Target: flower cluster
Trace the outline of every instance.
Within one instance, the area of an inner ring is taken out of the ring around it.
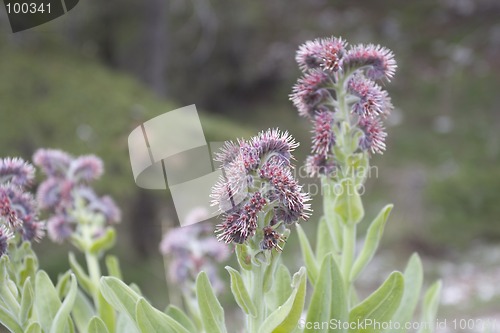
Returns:
[[[224,222],[218,225],[216,231],[218,239],[226,243],[236,243],[241,244],[254,237],[262,250],[275,249],[281,249],[280,244],[283,239],[281,231],[287,226],[309,217],[310,206],[307,202],[309,198],[308,194],[304,193],[292,173],[293,168],[291,164],[292,152],[298,145],[287,132],[283,133],[275,129],[261,132],[256,136],[247,141],[227,142],[215,159],[221,163],[221,168],[224,174],[220,181],[214,186],[212,196],[213,204],[218,206],[224,217]]]
[[[38,221],[38,211],[37,206],[32,194],[26,191],[26,188],[31,185],[36,171],[32,165],[19,158],[5,158],[0,160],[0,256],[7,252],[8,244],[18,234],[22,241],[39,241],[44,235],[44,226],[43,222]]]
[[[170,280],[174,283],[182,287],[187,286],[186,282],[195,280],[199,272],[204,271],[208,274],[211,282],[215,289],[223,289],[223,284],[217,274],[217,268],[213,263],[223,262],[229,257],[230,252],[227,246],[217,241],[212,232],[212,225],[205,223],[194,223],[185,227],[181,227],[169,230],[164,236],[160,244],[160,252],[165,256],[170,257],[168,272]],[[188,214],[187,219],[195,222],[209,218],[209,213],[203,208],[198,208],[193,210]]]
[[[349,128],[355,128],[350,133],[353,138],[357,140],[357,149],[373,153],[382,153],[385,149],[385,139],[386,135],[381,119],[387,116],[393,108],[389,95],[376,81],[392,79],[397,66],[392,52],[384,47],[372,45],[359,45],[348,47],[347,43],[340,38],[331,37],[309,41],[300,46],[296,56],[296,60],[304,75],[293,88],[290,98],[301,116],[311,119],[313,126],[313,136],[312,153],[306,161],[306,168],[310,176],[333,173],[337,162],[333,151],[336,144],[336,136],[341,130],[341,123],[346,122]],[[347,117],[339,110],[347,107],[349,111]]]
[[[121,217],[120,210],[109,196],[98,197],[88,183],[102,176],[103,170],[103,163],[98,157],[91,155],[74,158],[63,151],[50,149],[39,149],[33,156],[34,163],[41,168],[47,177],[38,187],[37,196],[40,208],[49,210],[52,214],[47,223],[49,237],[54,241],[61,242],[71,236],[74,231],[74,227],[77,222],[72,213],[78,200],[83,201],[89,211],[101,214],[104,218],[106,223],[117,223]]]

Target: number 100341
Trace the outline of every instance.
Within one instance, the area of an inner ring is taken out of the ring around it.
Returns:
[[[22,3],[17,2],[13,3],[6,3],[7,14],[27,14],[46,13],[51,14],[51,3],[40,3],[30,2],[32,3],[24,2]]]

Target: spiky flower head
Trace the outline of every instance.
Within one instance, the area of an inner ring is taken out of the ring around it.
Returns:
[[[308,194],[302,192],[302,188],[293,176],[291,163],[293,151],[298,145],[288,133],[270,129],[262,132],[249,140],[239,140],[235,143],[226,143],[221,152],[216,156],[217,160],[226,162],[221,166],[224,175],[212,190],[213,205],[218,206],[223,216],[223,222],[216,227],[217,238],[226,243],[233,243],[242,244],[255,237],[259,238],[255,244],[261,244],[261,249],[266,250],[275,248],[279,250],[281,246],[279,240],[283,240],[281,236],[271,237],[271,232],[267,228],[272,227],[273,231],[281,235],[280,231],[286,226],[308,218],[310,209]]]
[[[52,149],[39,149],[33,156],[34,163],[48,176],[38,187],[37,198],[41,208],[48,210],[52,215],[47,224],[49,237],[54,241],[61,242],[70,237],[74,230],[77,222],[72,213],[75,209],[78,200],[83,201],[86,211],[100,214],[107,224],[117,223],[121,218],[120,210],[109,196],[99,197],[88,184],[102,175],[104,170],[102,160],[96,156],[89,155],[74,157],[63,151]]]
[[[45,223],[38,221],[38,208],[35,200],[32,194],[26,190],[27,186],[31,185],[35,172],[34,167],[30,164],[19,158],[4,158],[0,160],[0,256],[6,253],[9,241],[14,238],[23,241],[39,241],[44,235]]]
[[[397,67],[392,51],[378,45],[369,44],[365,45],[361,44],[349,47],[345,41],[340,38],[331,37],[305,42],[297,51],[296,60],[304,75],[293,88],[290,98],[300,115],[311,119],[313,124],[313,135],[311,153],[306,162],[306,171],[312,176],[322,175],[334,177],[336,165],[345,166],[346,163],[339,163],[333,151],[351,154],[358,153],[380,153],[384,152],[386,135],[381,120],[387,116],[393,108],[389,95],[376,81],[392,79]],[[345,145],[339,150],[334,149],[336,145]]]
[[[216,272],[215,263],[223,262],[229,257],[230,253],[228,246],[222,243],[217,241],[213,234],[211,225],[204,222],[172,229],[165,233],[160,244],[160,252],[169,259],[169,276],[170,280],[183,288],[188,287],[188,284],[193,282],[200,271],[206,271],[212,284],[216,289],[222,289],[223,285]],[[209,212],[204,208],[200,207],[192,210],[185,219],[197,222],[209,218]]]

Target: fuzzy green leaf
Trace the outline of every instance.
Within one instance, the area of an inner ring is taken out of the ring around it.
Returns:
[[[91,295],[93,294],[93,290],[94,288],[92,282],[89,277],[85,272],[76,259],[75,255],[71,252],[69,254],[69,262],[72,272],[74,273],[78,280],[78,282],[80,286],[87,294]]]
[[[330,232],[325,217],[322,217],[319,221],[317,229],[316,252],[315,250],[316,258],[317,262],[323,262],[324,257],[329,253],[335,252],[335,248],[333,240],[333,236]]]
[[[33,288],[31,283],[31,279],[29,276],[25,281],[24,283],[21,300],[21,305],[19,317],[20,321],[20,323],[24,326],[27,322],[28,321],[30,312],[33,306],[34,301],[34,297],[35,297]]]
[[[351,271],[350,278],[351,282],[355,280],[370,261],[373,257],[377,249],[383,234],[385,224],[386,224],[388,217],[394,205],[390,204],[385,206],[380,212],[370,225],[368,229],[363,247],[358,257],[355,262]]]
[[[196,280],[196,292],[203,325],[207,333],[223,333],[227,332],[224,320],[224,310],[220,304],[210,283],[207,274],[204,272],[200,272]]]
[[[34,322],[30,324],[26,330],[25,333],[42,333],[42,329],[39,323],[38,322]]]
[[[358,326],[357,323],[365,323],[369,321],[381,323],[389,321],[398,308],[404,291],[404,280],[403,275],[399,272],[393,272],[383,284],[373,293],[361,303],[351,310],[349,317],[349,322],[353,324],[353,327],[349,329],[349,333],[359,332],[370,333],[381,332],[381,327],[377,327],[369,325],[362,326]]]
[[[139,295],[122,281],[114,277],[101,277],[100,282],[100,288],[102,295],[107,302],[117,310],[124,313],[128,316],[131,321],[135,323],[135,310],[137,302],[141,296]]]
[[[259,333],[287,333],[292,331],[296,327],[301,315],[304,306],[306,290],[306,270],[303,266],[294,276],[292,282],[293,290],[289,298],[279,307],[266,318],[259,328]]]
[[[265,294],[266,299],[266,303],[271,311],[275,310],[287,300],[292,292],[292,287],[291,285],[292,281],[290,273],[288,269],[284,264],[280,264],[277,269],[275,278],[275,282],[273,288],[269,292]]]
[[[71,273],[70,280],[70,286],[69,291],[65,298],[56,315],[52,323],[50,331],[52,333],[63,333],[68,331],[67,328],[69,316],[74,304],[76,298],[77,290],[77,281],[75,276]]]
[[[113,247],[115,243],[116,237],[116,232],[114,228],[107,228],[104,234],[93,242],[89,250],[92,254],[97,255],[104,251],[105,251]]]
[[[28,277],[32,279],[33,280],[35,279],[35,275],[38,268],[38,261],[35,255],[28,255],[24,257],[23,258],[23,262],[22,267],[18,274],[18,280],[19,285],[24,285],[25,282]]]
[[[149,304],[144,298],[140,298],[136,306],[136,321],[141,332],[142,333],[155,333],[153,332],[161,333],[165,332],[180,333],[189,333],[189,331],[185,328],[182,325],[166,314],[156,309]]]
[[[58,279],[57,283],[55,287],[57,291],[59,298],[61,299],[66,295],[68,291],[70,278],[71,273],[70,269],[63,274],[64,275],[58,277]]]
[[[359,223],[362,219],[364,215],[364,210],[360,195],[352,179],[348,178],[342,180],[340,184],[336,186],[333,190],[337,192],[337,196],[335,202],[335,213],[340,217],[344,224],[348,224],[353,225]]]
[[[331,255],[327,255],[324,259],[321,266],[318,280],[314,286],[314,290],[307,313],[306,322],[311,323],[319,323],[328,322],[330,319],[331,304],[332,296],[332,278],[331,273],[332,269],[331,267],[333,259]],[[312,333],[316,332],[320,333],[324,333],[328,332],[328,328],[326,327],[322,329],[313,327],[305,328],[304,333]]]
[[[324,193],[323,208],[325,221],[331,238],[328,245],[330,245],[331,250],[327,252],[341,252],[342,246],[342,236],[341,219],[335,211],[336,203],[336,196],[334,191],[335,187],[335,183],[327,179],[322,179],[322,188],[324,189]]]
[[[404,325],[412,320],[415,309],[419,299],[423,281],[423,270],[421,261],[418,254],[414,253],[411,257],[404,272],[404,283],[405,281],[404,293],[399,307],[392,319],[393,322],[399,322],[401,328],[398,330],[394,329],[390,331],[385,331],[388,333],[405,332]]]
[[[257,315],[257,310],[246,288],[242,277],[238,271],[229,266],[226,266],[225,269],[229,272],[231,281],[230,287],[234,297],[237,303],[240,307],[245,313],[254,317]]]
[[[71,314],[78,332],[85,332],[86,329],[91,318],[95,316],[95,312],[93,307],[86,295],[80,290],[78,290],[75,301],[74,306]]]
[[[0,323],[7,328],[10,332],[19,333],[23,333],[23,331],[21,327],[18,323],[15,316],[7,309],[2,305],[0,303]]]
[[[44,332],[49,332],[61,305],[61,303],[56,290],[49,277],[45,271],[41,270],[36,274],[35,283],[35,299],[34,306],[40,326]]]
[[[249,253],[248,252],[247,246],[243,244],[237,244],[235,248],[236,255],[238,262],[243,269],[247,270],[251,270],[252,268],[251,261],[251,257]]]
[[[425,294],[422,307],[422,314],[421,323],[429,323],[429,325],[422,325],[422,326],[418,333],[429,333],[433,332],[432,328],[435,321],[439,303],[442,285],[442,282],[439,280],[433,284],[429,287]]]
[[[105,263],[107,268],[108,274],[117,278],[121,280],[122,280],[122,275],[121,270],[119,265],[119,261],[117,257],[113,255],[107,255],[105,259]]]
[[[311,247],[308,239],[305,233],[300,225],[296,225],[303,259],[307,269],[307,273],[312,285],[316,283],[318,276],[319,271],[318,264],[315,257]]]
[[[174,305],[169,305],[165,312],[168,315],[178,322],[184,327],[191,333],[198,333],[198,330],[197,330],[195,325],[191,319],[179,308]]]
[[[88,324],[88,326],[86,332],[89,333],[109,333],[108,329],[104,323],[99,317],[95,316],[93,317],[92,317]]]

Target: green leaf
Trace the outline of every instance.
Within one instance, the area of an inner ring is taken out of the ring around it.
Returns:
[[[378,247],[380,240],[382,237],[385,225],[387,221],[389,215],[394,205],[390,204],[384,207],[370,225],[368,229],[363,247],[351,270],[350,279],[351,282],[356,281],[355,280],[370,261],[373,257]]]
[[[31,282],[31,278],[29,277],[25,280],[22,293],[20,313],[19,316],[20,322],[24,327],[27,322],[28,321],[30,312],[33,306],[34,300],[34,291]]]
[[[74,304],[76,298],[77,290],[77,281],[75,275],[71,273],[70,280],[70,286],[69,291],[64,300],[55,317],[51,326],[50,333],[63,333],[68,331],[67,329],[69,316]]]
[[[102,236],[95,240],[93,242],[89,250],[91,254],[97,255],[104,251],[105,251],[113,247],[115,243],[116,237],[116,232],[114,228],[107,228],[105,232]]]
[[[85,272],[76,259],[74,254],[71,251],[69,254],[69,261],[72,272],[77,276],[78,282],[80,286],[87,294],[92,295],[94,287],[92,282],[89,277]]]
[[[348,224],[353,225],[359,223],[362,219],[364,215],[364,210],[360,195],[352,179],[348,178],[342,180],[332,191],[336,191],[337,195],[335,203],[335,212],[341,219],[344,224]]]
[[[0,303],[0,323],[7,328],[10,332],[19,333],[23,333],[23,331],[21,327],[18,323],[14,315],[7,309],[2,305]]]
[[[197,330],[195,325],[191,319],[179,308],[174,305],[170,304],[167,308],[165,312],[168,315],[178,322],[184,327],[191,333],[198,333],[198,330]]]
[[[91,318],[95,316],[95,312],[93,307],[86,295],[80,290],[78,290],[77,293],[73,309],[72,310],[72,317],[75,324],[77,328],[77,331],[81,332],[85,332],[86,329]]]
[[[331,267],[333,259],[331,255],[328,255],[323,261],[320,269],[318,281],[314,286],[314,290],[307,313],[306,322],[311,323],[319,323],[328,322],[330,319],[331,304],[332,296],[332,284]],[[328,328],[327,327],[320,329],[312,327],[308,328],[306,327],[303,333],[328,332]]]
[[[135,323],[135,308],[137,302],[141,296],[139,295],[122,281],[114,277],[101,277],[100,282],[100,289],[105,300],[117,310],[126,314],[127,314],[131,321]]]
[[[216,333],[227,332],[224,321],[224,310],[216,297],[213,289],[205,272],[200,272],[196,280],[196,292],[203,325],[207,333]]]
[[[349,329],[349,333],[358,332],[374,333],[382,331],[381,327],[372,326],[372,325],[359,326],[357,323],[377,322],[378,323],[388,322],[392,317],[398,308],[404,291],[404,280],[403,275],[399,272],[393,272],[383,284],[373,293],[361,303],[351,310],[349,317],[349,321],[353,327]]]
[[[55,287],[57,291],[59,298],[61,299],[67,294],[69,286],[68,284],[70,280],[71,271],[70,270],[66,271],[63,275],[58,277],[58,281]]]
[[[292,292],[292,287],[291,285],[292,281],[290,273],[288,269],[284,264],[280,264],[277,269],[276,273],[274,286],[269,293],[265,294],[266,299],[266,303],[269,309],[273,311],[281,305],[288,299]]]
[[[316,258],[317,262],[323,262],[324,257],[328,254],[336,251],[333,240],[333,235],[331,235],[324,215],[319,221],[317,229],[316,253]]]
[[[248,252],[248,249],[246,245],[242,244],[237,244],[235,248],[237,260],[241,267],[246,270],[250,270],[252,269],[251,260],[251,256]]]
[[[34,322],[30,324],[26,330],[25,333],[42,333],[42,329],[39,323],[38,322]]]
[[[281,254],[281,252],[274,249],[272,250],[267,252],[270,259],[270,264],[265,267],[265,270],[263,280],[263,289],[264,293],[267,293],[272,287],[274,283],[274,278],[277,266],[278,265]],[[287,236],[284,237],[288,237],[288,234]]]
[[[105,263],[107,268],[108,274],[117,278],[121,280],[122,280],[122,275],[121,270],[119,265],[119,261],[117,257],[113,255],[107,255],[105,259]]]
[[[231,266],[226,266],[225,269],[229,272],[231,280],[231,285],[230,283],[231,290],[237,303],[240,307],[245,313],[254,317],[257,315],[257,310],[251,299],[251,298],[245,286],[243,279],[238,271],[234,270]]]
[[[122,312],[120,313],[119,313],[117,317],[116,328],[115,332],[118,333],[140,333],[139,329],[138,329],[134,318],[133,322],[128,315]]]
[[[335,187],[335,183],[333,181],[323,178],[322,181],[322,186],[324,193],[323,207],[325,222],[331,237],[330,244],[330,248],[335,249],[328,252],[335,252],[340,253],[342,248],[342,231],[340,218],[335,211],[336,201],[336,196],[334,191]]]
[[[296,327],[301,315],[304,306],[306,290],[306,270],[303,266],[294,276],[292,282],[293,286],[293,290],[289,298],[279,307],[266,318],[259,328],[259,333],[287,333],[292,331]]]
[[[411,257],[404,272],[404,283],[405,281],[404,293],[399,307],[392,319],[393,322],[399,322],[401,328],[398,330],[394,329],[386,333],[401,332],[405,332],[404,325],[413,319],[413,315],[419,299],[423,281],[423,270],[421,261],[418,254],[414,253]]]
[[[59,298],[56,290],[46,272],[41,270],[36,274],[35,283],[35,297],[34,308],[41,327],[44,332],[49,332],[53,322],[61,306],[61,302]]]
[[[324,322],[328,322],[333,319],[339,322],[346,322],[348,315],[348,308],[344,283],[341,273],[332,254],[328,254],[324,259],[322,264],[318,281],[314,288],[313,294],[308,311],[306,321],[309,323]],[[316,328],[312,327],[303,332],[326,332],[335,331],[328,328]],[[340,328],[337,332],[344,332]]]
[[[432,328],[435,321],[439,303],[442,285],[442,282],[439,280],[429,287],[425,294],[422,307],[422,314],[421,323],[429,323],[429,325],[422,325],[418,333],[429,333],[433,332]]]
[[[35,255],[28,255],[23,258],[23,262],[22,267],[18,274],[18,277],[19,285],[23,285],[28,277],[29,277],[33,280],[35,279],[35,275],[38,268],[38,261]]]
[[[109,333],[108,329],[104,323],[99,317],[95,316],[89,321],[86,332],[89,333]]]
[[[301,226],[297,224],[296,226],[297,228],[300,245],[303,258],[307,269],[307,273],[312,285],[316,283],[318,276],[319,271],[318,264],[315,257],[307,237]]]
[[[141,333],[151,333],[155,332],[160,333],[168,332],[177,333],[189,333],[189,331],[185,328],[182,325],[166,314],[156,309],[149,304],[144,298],[140,298],[136,306],[136,320]]]
[[[104,297],[101,290],[99,290],[97,296],[97,302],[98,316],[103,320],[107,327],[108,331],[113,332],[115,331],[115,327],[116,315],[115,311],[112,305],[109,304]]]

